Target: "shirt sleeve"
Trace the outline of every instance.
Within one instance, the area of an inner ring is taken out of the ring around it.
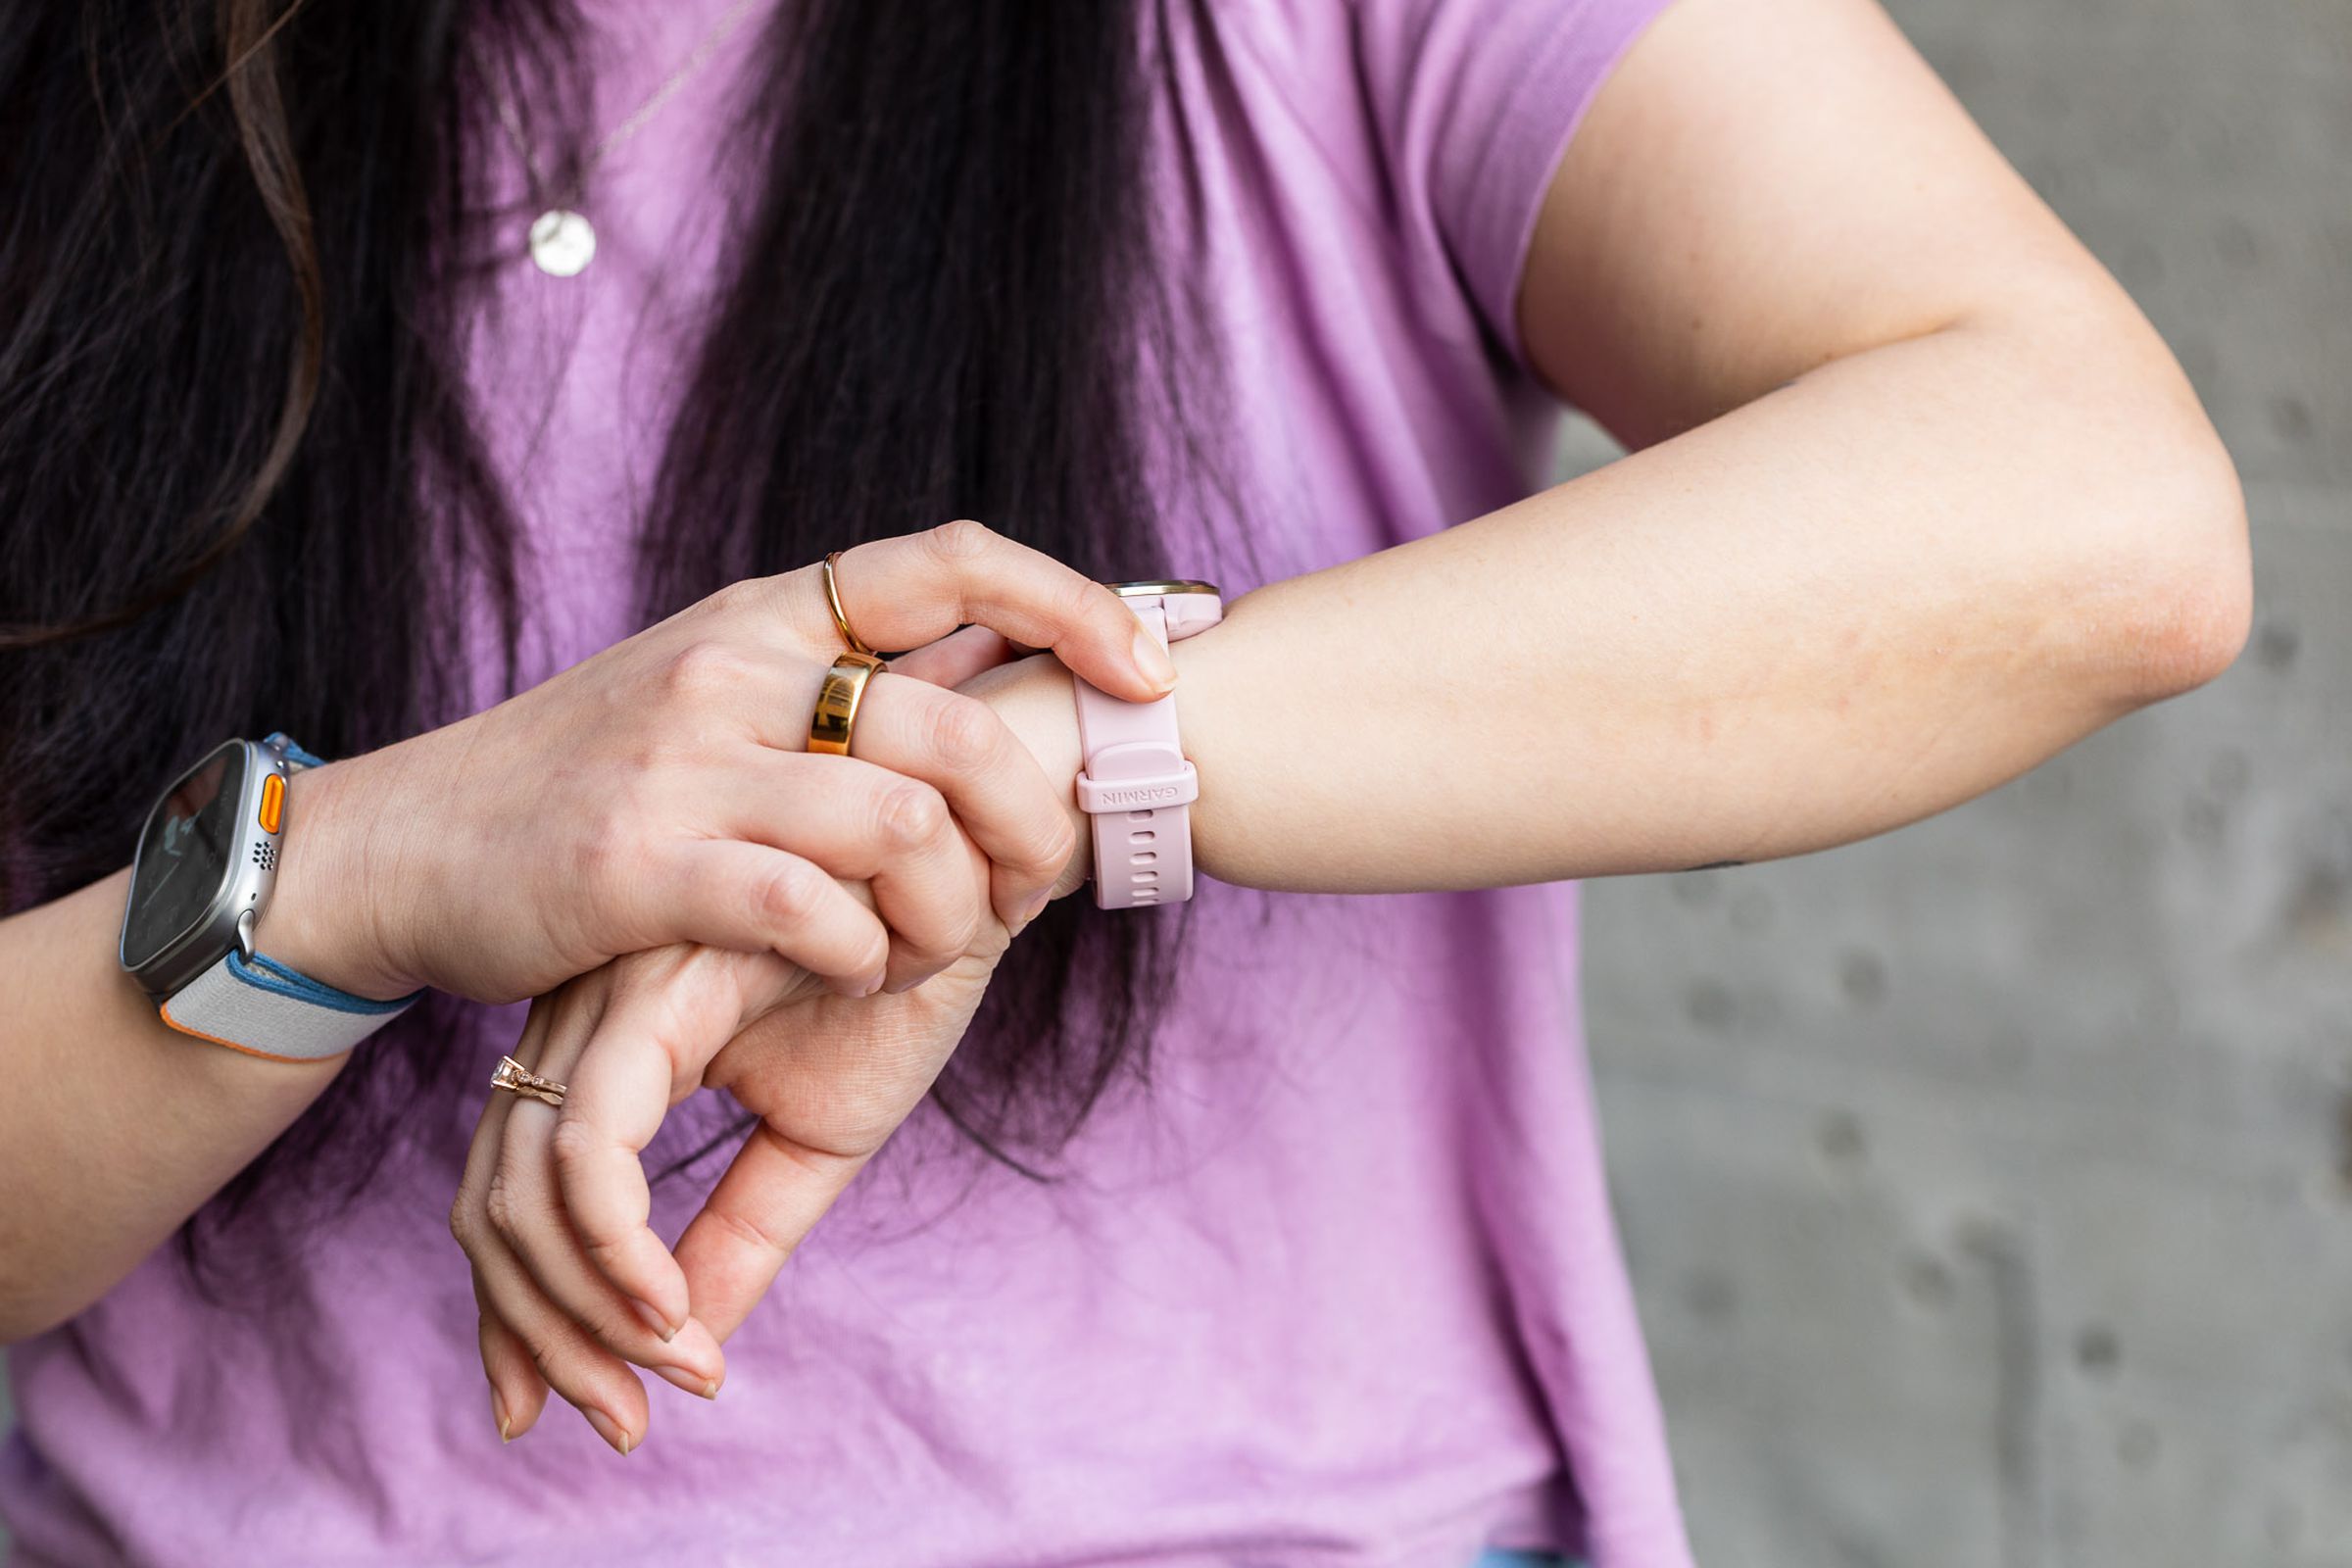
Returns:
[[[1519,285],[1544,195],[1577,125],[1617,61],[1668,0],[1355,0],[1355,48],[1374,129],[1403,222],[1442,252],[1484,321],[1511,359],[1525,364],[1515,319]]]

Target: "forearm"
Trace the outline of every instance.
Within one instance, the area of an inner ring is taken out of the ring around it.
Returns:
[[[1222,880],[1279,889],[1365,891],[1478,886],[1767,858],[1860,838],[1941,809],[2022,772],[2107,720],[2213,673],[2242,638],[2244,562],[2234,487],[2186,391],[2132,368],[2029,348],[1990,329],[1962,328],[1850,357],[1670,442],[1447,532],[1249,594],[1217,628],[1179,645],[1181,732],[1202,779],[1194,824],[1200,866]]]
[[[0,924],[0,1343],[20,1339],[58,1323],[101,1296],[302,1112],[332,1080],[342,1062],[292,1063],[262,1059],[180,1034],[160,1023],[155,1006],[117,963],[116,945],[129,875],[125,870]],[[292,853],[261,933],[263,948],[313,972],[333,972],[333,963],[299,911],[314,900]],[[313,869],[318,869],[327,832],[309,776],[297,781]]]

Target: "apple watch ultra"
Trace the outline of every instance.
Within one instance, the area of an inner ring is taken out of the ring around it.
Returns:
[[[373,1001],[326,986],[256,951],[254,929],[271,895],[288,821],[287,784],[294,773],[321,763],[281,733],[259,743],[228,740],[173,782],[149,814],[141,831],[119,947],[120,962],[159,1005],[162,1021],[177,1031],[258,1056],[289,1061],[326,1059],[346,1053],[416,1000]]]
[[[1110,910],[1184,902],[1192,896],[1194,880],[1188,807],[1199,797],[1198,774],[1181,748],[1173,694],[1142,704],[1121,701],[1073,676],[1084,765],[1076,784],[1078,803],[1092,822],[1097,905]],[[1107,583],[1164,646],[1218,624],[1222,616],[1222,601],[1215,585],[1187,579]]]

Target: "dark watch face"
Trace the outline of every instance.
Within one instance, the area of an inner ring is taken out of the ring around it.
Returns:
[[[236,813],[243,794],[246,751],[233,741],[209,757],[178,781],[146,825],[140,841],[122,945],[122,962],[133,970],[150,961],[202,918],[229,871],[228,859],[237,839]]]

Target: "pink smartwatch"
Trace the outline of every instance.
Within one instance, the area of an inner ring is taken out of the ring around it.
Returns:
[[[1121,909],[1184,902],[1192,896],[1194,879],[1188,807],[1199,795],[1197,772],[1181,751],[1173,694],[1143,705],[1118,700],[1073,677],[1084,767],[1076,781],[1077,803],[1093,821],[1095,900],[1102,909]],[[1223,615],[1218,588],[1200,581],[1164,580],[1106,584],[1165,645],[1216,625]]]

